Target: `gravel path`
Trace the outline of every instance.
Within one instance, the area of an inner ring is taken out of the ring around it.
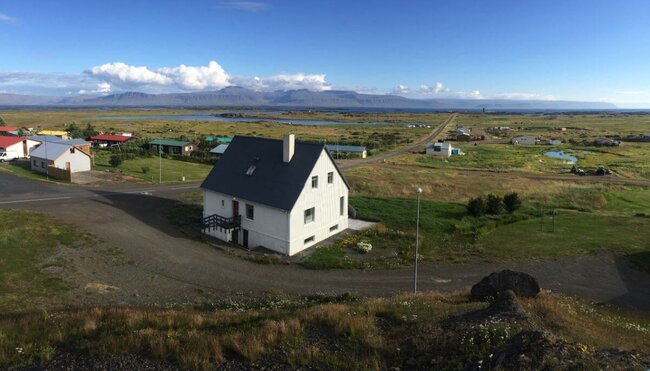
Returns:
[[[379,296],[408,291],[412,285],[412,269],[372,271],[339,270],[329,271],[308,270],[296,265],[265,265],[248,262],[232,256],[202,242],[189,239],[166,221],[165,213],[176,201],[151,195],[130,194],[100,196],[96,198],[86,198],[62,207],[55,201],[14,205],[51,214],[65,222],[79,226],[99,237],[103,242],[93,249],[81,249],[74,262],[79,289],[73,291],[72,296],[81,303],[98,303],[160,304],[191,301],[200,298],[237,294],[241,295],[336,293],[350,292],[360,295]],[[419,268],[419,288],[423,290],[455,291],[467,289],[482,277],[494,271],[507,268],[525,271],[538,278],[543,288],[600,302],[611,303],[629,308],[650,310],[650,275],[631,269],[622,258],[609,254],[599,254],[536,262],[448,264],[421,264]],[[98,250],[115,247],[122,249],[124,264],[108,264]],[[86,287],[106,285],[112,289],[90,295]]]

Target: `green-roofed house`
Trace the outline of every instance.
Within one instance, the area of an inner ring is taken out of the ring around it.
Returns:
[[[231,142],[233,138],[229,137],[217,137],[209,136],[204,139],[207,141],[212,142],[216,141],[219,144],[227,144]]]
[[[150,149],[158,151],[162,151],[164,153],[180,155],[184,156],[188,156],[196,149],[196,145],[190,142],[185,141],[171,140],[154,140],[149,143]]]

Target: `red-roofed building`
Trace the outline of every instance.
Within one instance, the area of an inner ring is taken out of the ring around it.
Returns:
[[[23,137],[4,136],[0,136],[0,161],[6,161],[18,158],[24,158],[28,157],[31,151],[40,145],[40,142]]]
[[[133,136],[115,135],[105,134],[101,134],[88,138],[94,145],[102,148],[105,147],[122,144],[134,138]]]
[[[8,126],[0,126],[0,136],[18,136],[18,132],[19,128],[18,127]]]

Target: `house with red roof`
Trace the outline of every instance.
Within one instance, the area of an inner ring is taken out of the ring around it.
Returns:
[[[19,128],[18,127],[10,126],[0,126],[0,136],[18,136],[18,132]]]
[[[89,138],[90,141],[96,146],[102,148],[122,144],[134,138],[131,136],[119,135],[103,134],[99,134],[101,135],[96,135]]]
[[[40,145],[40,142],[23,137],[5,136],[0,136],[0,161],[11,160],[17,158],[26,158],[30,156],[31,151]]]

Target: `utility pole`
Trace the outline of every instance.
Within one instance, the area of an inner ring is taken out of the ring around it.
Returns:
[[[544,218],[544,208],[542,204],[540,211],[540,232],[543,232]]]
[[[159,143],[158,147],[159,157],[159,184],[162,184],[162,147]]]
[[[414,265],[414,272],[413,289],[413,293],[417,295],[417,270],[418,264],[419,242],[419,228],[420,206],[420,196],[422,192],[422,188],[416,188],[417,200],[417,206],[416,229],[416,240],[415,244]]]

